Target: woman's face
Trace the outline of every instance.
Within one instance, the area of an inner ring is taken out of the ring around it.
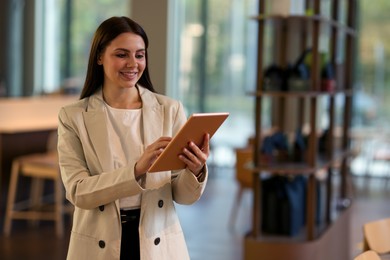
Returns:
[[[103,87],[111,89],[119,88],[120,89],[134,87],[142,75],[146,66],[146,60],[145,53],[146,55],[145,44],[141,36],[129,32],[127,33],[123,33],[117,36],[106,48],[98,59],[98,64],[103,66],[104,74],[104,85]]]

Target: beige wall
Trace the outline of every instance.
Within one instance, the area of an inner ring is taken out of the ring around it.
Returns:
[[[143,27],[147,34],[149,39],[149,48],[148,52],[149,64],[149,70],[151,75],[151,79],[157,92],[165,94],[166,92],[167,70],[167,41],[168,9],[168,0],[131,0],[131,18],[138,22]]]

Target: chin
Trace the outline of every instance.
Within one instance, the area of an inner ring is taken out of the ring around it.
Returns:
[[[121,87],[127,89],[129,89],[135,87],[136,86],[135,82],[134,84],[132,83],[129,83],[125,84],[121,84]]]

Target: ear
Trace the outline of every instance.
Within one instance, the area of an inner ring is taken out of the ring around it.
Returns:
[[[102,65],[101,56],[100,54],[97,59],[97,63],[98,65]]]

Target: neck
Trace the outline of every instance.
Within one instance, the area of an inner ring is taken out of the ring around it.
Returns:
[[[137,87],[132,87],[134,88],[126,89],[122,90],[114,92],[115,91],[107,91],[107,89],[103,88],[103,98],[106,103],[111,107],[119,109],[135,109],[140,108],[142,107],[142,103]]]

